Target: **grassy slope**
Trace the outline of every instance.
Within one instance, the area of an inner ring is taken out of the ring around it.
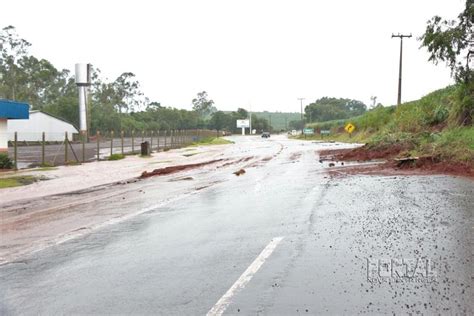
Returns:
[[[450,86],[431,93],[419,100],[405,103],[397,107],[382,107],[374,109],[361,116],[345,120],[330,121],[310,124],[314,129],[331,129],[332,135],[326,139],[343,141],[368,143],[367,150],[378,149],[397,144],[404,149],[397,155],[402,156],[430,156],[445,161],[452,161],[470,164],[474,166],[474,126],[459,126],[452,118],[456,100],[455,96],[457,87]],[[351,137],[344,131],[343,126],[350,122],[356,126],[356,130]],[[315,135],[312,139],[320,139],[319,135]]]

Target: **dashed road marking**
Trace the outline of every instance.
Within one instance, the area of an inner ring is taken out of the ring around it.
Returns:
[[[252,263],[232,286],[207,313],[207,316],[217,316],[222,315],[227,308],[231,302],[232,297],[245,288],[245,287],[273,252],[284,237],[276,237],[272,239],[272,240]]]

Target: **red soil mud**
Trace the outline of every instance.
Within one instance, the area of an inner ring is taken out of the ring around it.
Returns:
[[[225,160],[223,159],[215,159],[217,160],[213,160],[205,162],[199,163],[182,165],[165,167],[166,168],[154,169],[154,170],[150,172],[144,171],[139,178],[149,178],[147,177],[166,175],[174,173],[185,170],[197,168],[206,165],[212,164],[218,162]]]
[[[446,161],[441,161],[433,157],[420,157],[416,160],[400,161],[395,160],[398,154],[407,149],[401,146],[396,145],[390,148],[380,150],[374,149],[369,149],[364,146],[356,149],[324,150],[319,152],[320,160],[329,161],[348,161],[369,162],[375,160],[386,160],[385,162],[379,163],[350,166],[332,168],[329,172],[332,176],[337,176],[355,174],[390,175],[415,175],[446,174],[459,176],[474,177],[474,169],[472,165],[465,163]]]

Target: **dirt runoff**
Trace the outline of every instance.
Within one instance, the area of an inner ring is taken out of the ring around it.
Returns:
[[[401,175],[415,175],[446,174],[474,178],[474,169],[472,164],[466,163],[447,161],[442,161],[434,157],[426,156],[411,160],[397,160],[397,156],[406,148],[399,148],[396,146],[379,150],[375,149],[370,149],[365,146],[353,149],[346,149],[324,150],[319,152],[320,161],[329,161],[342,162],[346,161],[355,162],[359,162],[359,164],[351,164],[344,167],[335,167],[328,172],[334,176],[338,176],[354,174]]]
[[[179,165],[175,166],[171,166],[163,168],[155,169],[153,171],[149,172],[145,171],[141,174],[140,178],[149,178],[147,177],[166,175],[174,173],[185,170],[197,168],[202,166],[211,164],[219,162],[225,160],[223,159],[215,159],[217,160],[213,160],[199,163],[191,164]]]

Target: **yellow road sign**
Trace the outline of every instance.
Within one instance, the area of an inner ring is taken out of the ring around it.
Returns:
[[[355,130],[355,126],[353,124],[349,123],[345,126],[345,130],[350,134]]]

